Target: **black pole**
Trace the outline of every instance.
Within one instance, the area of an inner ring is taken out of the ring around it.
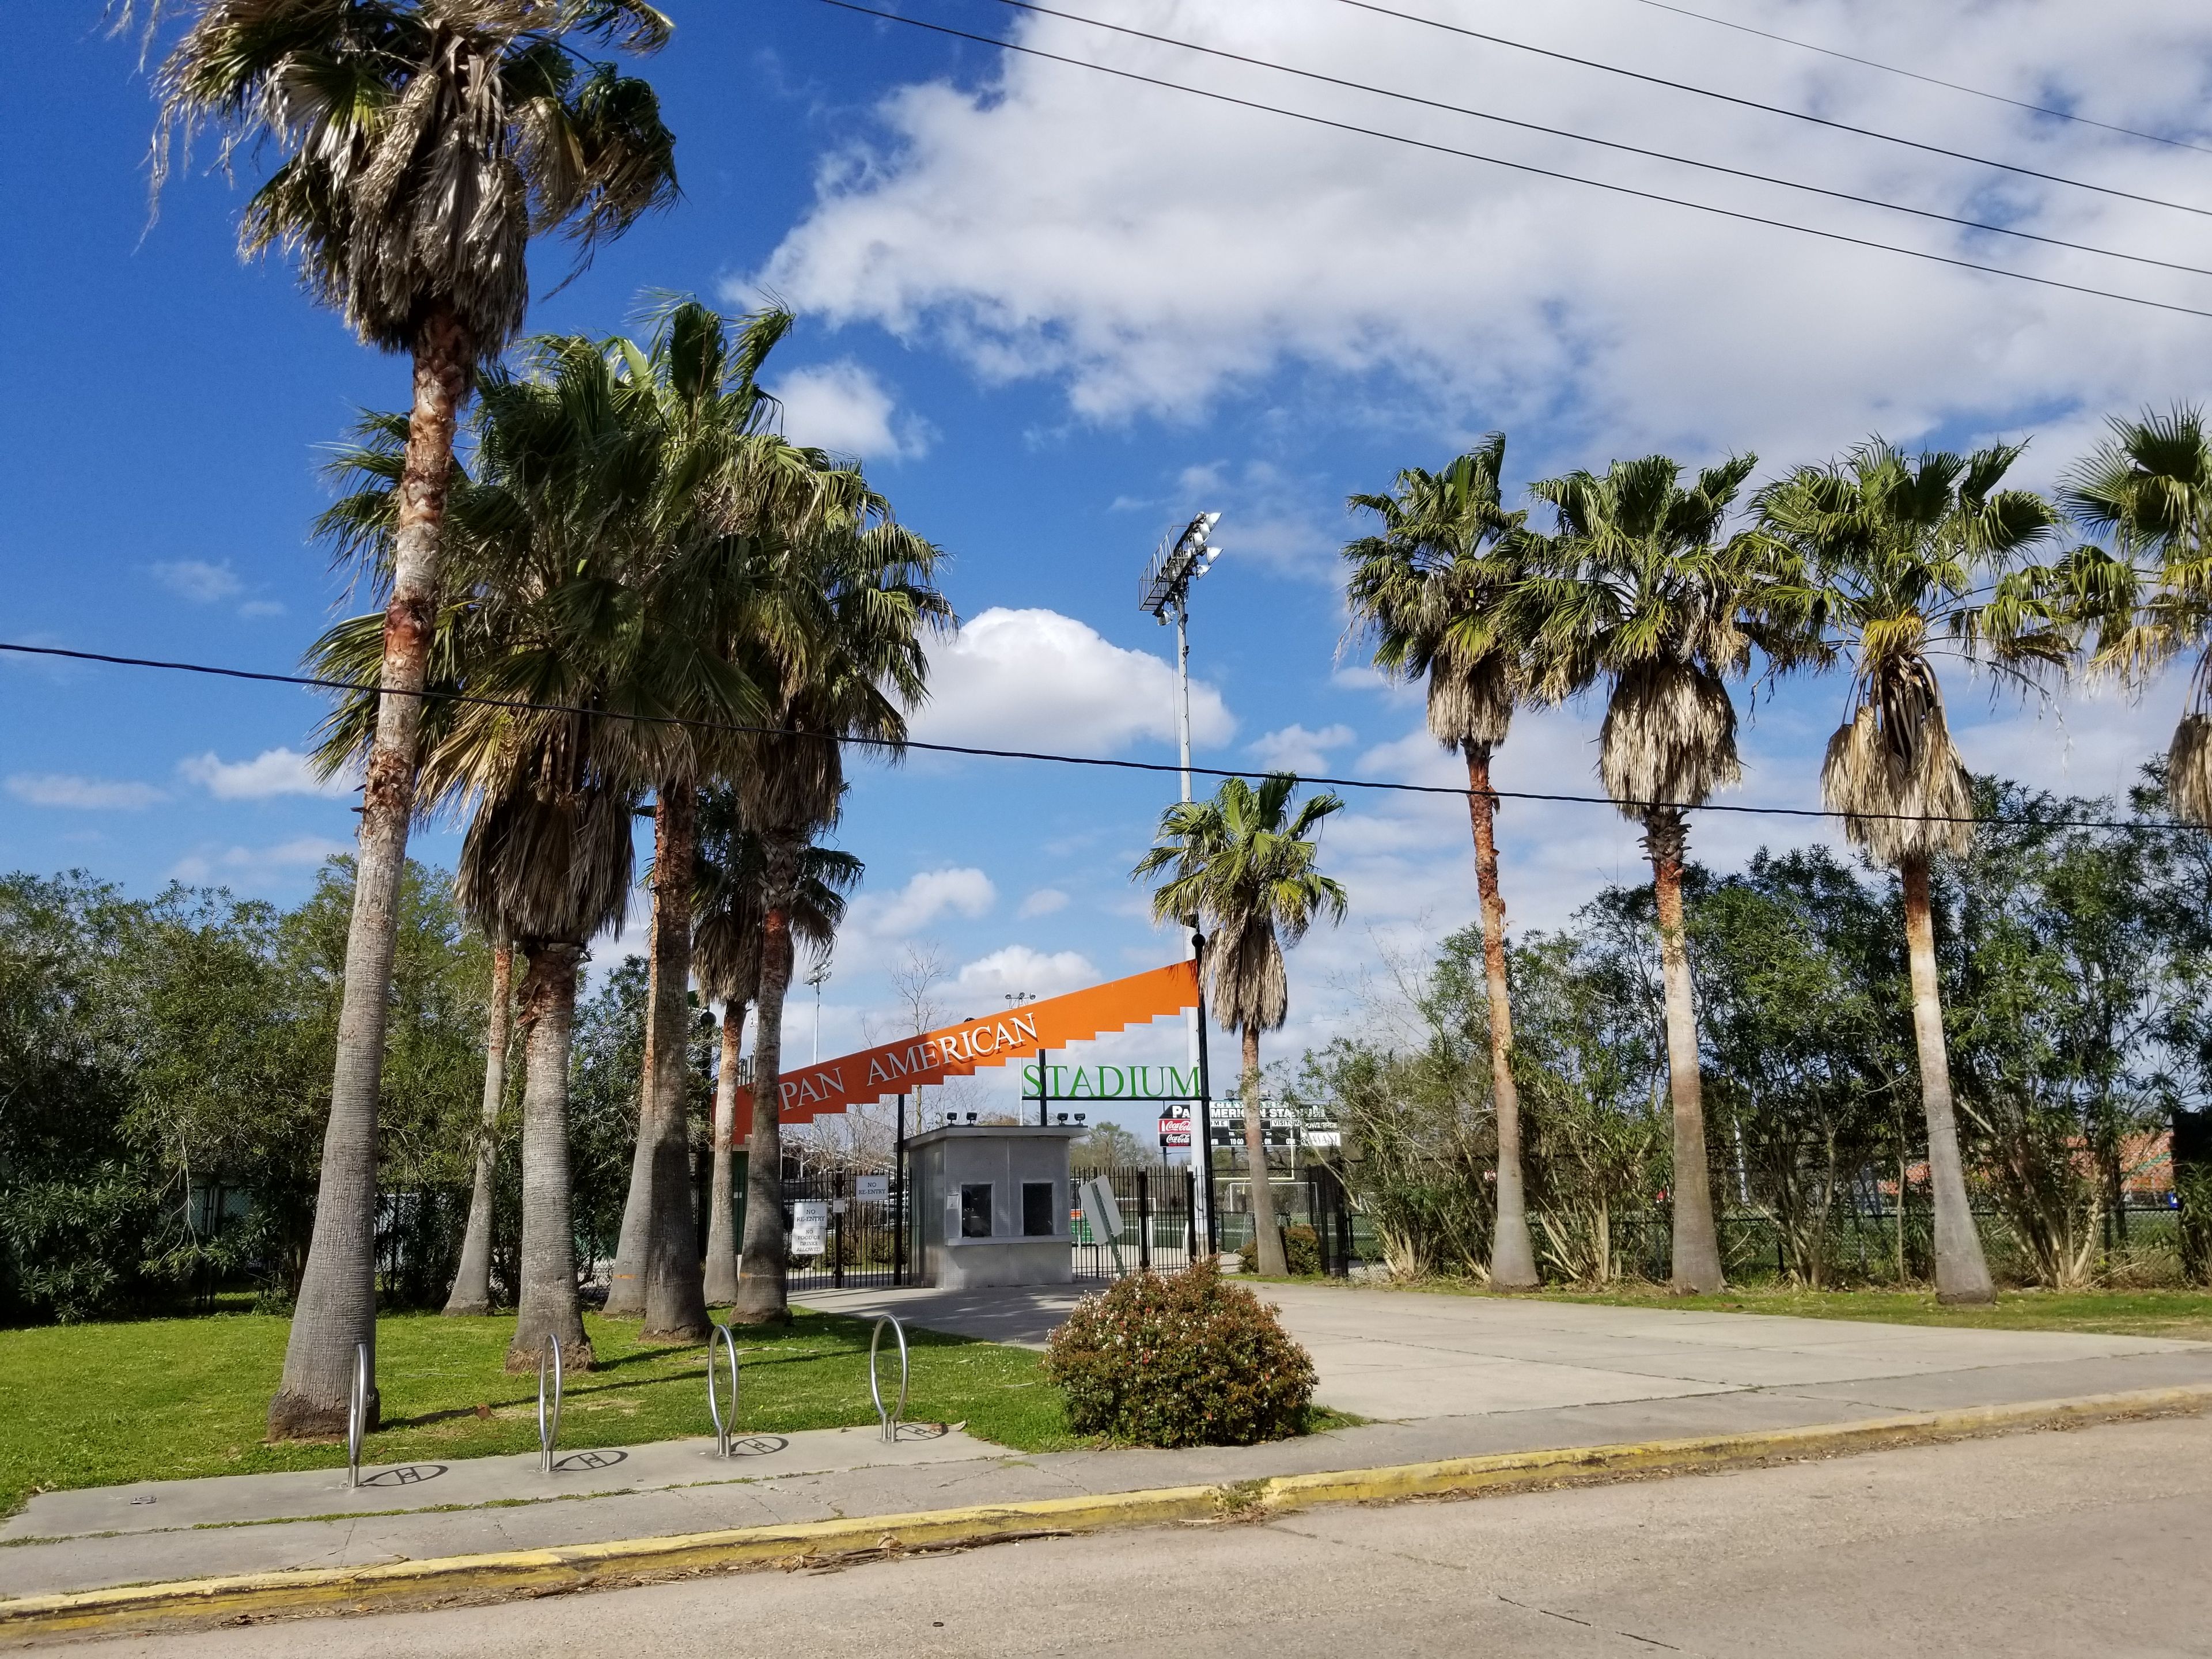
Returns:
[[[1211,1135],[1210,1083],[1206,1007],[1203,992],[1203,954],[1206,942],[1203,934],[1193,927],[1192,941],[1199,978],[1197,1008],[1199,1103],[1201,1171],[1206,1190],[1206,1245],[1209,1254],[1219,1254],[1219,1232]]]
[[[1048,1079],[1047,1069],[1047,1052],[1041,1047],[1037,1052],[1037,1059],[1040,1083],[1037,1100],[1039,1108],[1039,1127],[1048,1127],[1048,1113],[1049,1095]]]
[[[892,1212],[894,1229],[894,1286],[902,1285],[906,1232],[904,1170],[906,1162],[906,1095],[902,1092],[896,1095],[896,1107]]]

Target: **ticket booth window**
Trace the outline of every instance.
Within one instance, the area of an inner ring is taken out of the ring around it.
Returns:
[[[987,1183],[963,1183],[961,1188],[961,1236],[964,1238],[990,1238],[994,1232],[993,1202],[993,1185]]]
[[[1051,1237],[1056,1233],[1055,1183],[1048,1181],[1024,1182],[1022,1189],[1023,1213],[1023,1231],[1025,1237]]]

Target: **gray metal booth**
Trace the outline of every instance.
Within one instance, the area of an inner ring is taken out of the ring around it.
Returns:
[[[1072,1205],[1069,1143],[1085,1132],[1083,1127],[1030,1125],[946,1126],[912,1137],[908,1143],[918,1283],[955,1289],[1072,1283],[1074,1276],[1069,1215]]]

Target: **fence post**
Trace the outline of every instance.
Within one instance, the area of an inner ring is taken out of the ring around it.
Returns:
[[[1186,1230],[1186,1267],[1195,1266],[1199,1256],[1195,1200],[1196,1182],[1194,1171],[1188,1164],[1184,1169]]]
[[[842,1288],[843,1280],[845,1230],[844,1177],[843,1170],[833,1171],[831,1182],[831,1218],[832,1281],[834,1288]]]
[[[1136,1207],[1138,1215],[1139,1267],[1141,1272],[1149,1272],[1151,1268],[1151,1224],[1147,1172],[1140,1166],[1136,1172]]]

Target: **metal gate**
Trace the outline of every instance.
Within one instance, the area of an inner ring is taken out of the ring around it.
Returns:
[[[1155,1165],[1079,1170],[1073,1174],[1070,1224],[1077,1279],[1103,1281],[1139,1270],[1178,1271],[1190,1263],[1195,1176],[1188,1167]],[[1112,1238],[1095,1236],[1085,1217],[1079,1193],[1085,1182],[1103,1179],[1112,1194],[1122,1223],[1119,1236]]]
[[[783,1179],[782,1200],[788,1245],[787,1285],[791,1291],[811,1289],[890,1287],[899,1233],[896,1197],[861,1199],[856,1195],[859,1176],[843,1172]],[[804,1240],[799,1225],[802,1205],[822,1205],[820,1249],[801,1255],[797,1248]]]

